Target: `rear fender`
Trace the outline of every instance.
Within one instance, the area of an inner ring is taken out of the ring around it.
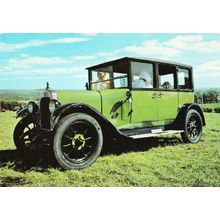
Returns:
[[[181,109],[180,109],[176,119],[175,119],[174,123],[174,127],[177,129],[184,129],[184,124],[187,112],[191,109],[197,110],[200,115],[202,119],[202,125],[205,126],[206,124],[205,118],[203,112],[201,108],[198,104],[192,103],[186,103],[188,104],[184,104]]]

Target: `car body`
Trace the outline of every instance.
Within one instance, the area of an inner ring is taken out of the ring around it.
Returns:
[[[97,65],[87,68],[88,72],[88,80],[85,91],[60,90],[56,92],[51,90],[48,84],[39,104],[31,101],[27,108],[20,110],[16,116],[23,117],[19,125],[15,128],[14,137],[15,144],[19,150],[29,149],[29,146],[36,146],[44,144],[51,144],[56,158],[58,162],[63,168],[70,169],[80,169],[88,167],[95,162],[107,140],[111,142],[124,139],[130,139],[143,138],[167,134],[180,133],[184,142],[191,143],[196,143],[200,140],[202,133],[202,128],[205,124],[205,119],[202,110],[194,101],[194,93],[193,70],[192,66],[178,63],[153,59],[124,57],[119,59]],[[25,133],[25,127],[29,124],[33,124],[32,128]],[[28,143],[24,143],[23,137],[29,138]]]

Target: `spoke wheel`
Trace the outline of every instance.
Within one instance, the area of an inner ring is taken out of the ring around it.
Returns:
[[[182,133],[181,134],[183,141],[187,143],[196,143],[201,139],[202,133],[202,120],[200,115],[197,111],[192,109],[191,111],[190,109],[186,116],[185,124],[184,128],[184,132]]]
[[[35,147],[33,144],[33,139],[36,134],[35,129],[36,129],[36,125],[29,116],[25,118],[21,119],[19,122],[15,127],[13,137],[16,148],[20,151],[27,151],[35,149]]]
[[[103,143],[103,139],[102,130],[98,122],[94,118],[87,114],[81,113],[76,113],[65,117],[59,122],[54,138],[54,153],[56,158],[58,162],[63,168],[68,169],[82,169],[87,167],[94,163],[98,157],[101,151]]]

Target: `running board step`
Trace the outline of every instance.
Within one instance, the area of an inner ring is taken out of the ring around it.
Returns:
[[[152,130],[152,133],[140,134],[128,136],[131,138],[135,139],[142,138],[155,137],[163,135],[168,135],[177,134],[183,132],[183,130],[173,130],[159,131],[159,128],[158,131]]]

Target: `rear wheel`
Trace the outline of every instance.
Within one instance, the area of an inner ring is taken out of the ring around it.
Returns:
[[[94,163],[100,154],[102,149],[103,143],[103,135],[101,127],[97,121],[91,116],[87,114],[83,113],[76,113],[66,116],[58,123],[54,138],[53,148],[56,159],[61,166],[65,169],[83,169],[89,166]]]
[[[197,143],[201,139],[202,133],[202,120],[200,115],[197,110],[191,109],[191,111],[190,109],[186,115],[184,127],[184,132],[180,134],[182,138],[185,143]]]

